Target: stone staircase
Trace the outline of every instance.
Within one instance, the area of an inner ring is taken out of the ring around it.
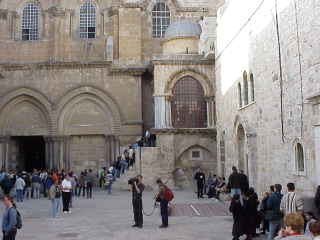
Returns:
[[[122,176],[116,180],[113,184],[112,187],[114,190],[126,191],[130,191],[130,186],[128,184],[128,180],[137,176],[138,175],[138,171],[137,173],[135,166],[132,167],[126,171],[124,175],[120,175]]]

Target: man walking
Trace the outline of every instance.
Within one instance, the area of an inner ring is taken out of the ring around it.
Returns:
[[[282,200],[283,195],[281,194],[282,188],[283,187],[279,184],[275,184],[275,192],[274,192],[268,197],[266,205],[267,205],[266,209],[265,218],[269,223],[269,231],[268,240],[272,240],[280,229],[283,216],[283,215],[280,210],[281,198]]]
[[[205,175],[202,171],[201,167],[197,173],[196,172],[195,179],[197,183],[197,193],[198,199],[201,198],[203,198],[203,194],[204,188],[206,182]]]
[[[142,228],[143,226],[143,222],[142,203],[142,194],[145,188],[144,184],[142,183],[143,177],[140,175],[139,174],[136,178],[136,180],[131,184],[132,194],[132,201],[134,217],[135,224],[131,227],[135,227]]]
[[[301,198],[295,193],[295,187],[294,183],[288,183],[287,186],[288,193],[284,195],[281,202],[280,209],[283,213],[285,215],[292,213],[298,212],[302,214],[303,210],[303,202]]]

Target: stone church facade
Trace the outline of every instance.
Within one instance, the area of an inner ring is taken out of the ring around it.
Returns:
[[[136,142],[137,138],[143,136],[145,130],[153,129],[158,136],[159,151],[155,149],[152,159],[163,158],[170,162],[170,167],[163,167],[167,164],[161,161],[157,174],[166,174],[177,168],[186,168],[190,176],[193,170],[203,164],[212,171],[216,171],[216,148],[214,123],[214,61],[212,55],[213,35],[203,35],[199,22],[206,22],[215,20],[207,1],[157,0],[126,1],[88,0],[49,1],[27,0],[0,0],[0,165],[7,170],[41,168],[71,169],[77,172],[90,168],[94,170],[111,164],[120,153],[120,148]],[[182,93],[176,85],[179,81],[181,86],[195,86],[202,95],[188,100],[191,107],[176,104],[175,115],[176,127],[172,126],[169,115],[174,95],[173,88]],[[169,24],[187,20],[185,32],[173,31],[171,36],[166,39],[165,34]],[[184,118],[192,125],[185,125]],[[188,26],[195,28],[190,32]],[[168,155],[173,149],[175,153]]]

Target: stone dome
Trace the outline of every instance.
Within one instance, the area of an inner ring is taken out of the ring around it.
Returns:
[[[196,22],[189,20],[181,20],[170,24],[165,33],[165,39],[179,38],[182,37],[195,37],[199,38],[201,34],[202,30],[200,24]]]

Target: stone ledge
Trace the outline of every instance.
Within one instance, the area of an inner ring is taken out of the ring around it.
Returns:
[[[160,135],[165,134],[186,134],[184,135],[193,134],[210,135],[210,136],[215,137],[217,133],[217,132],[216,128],[207,128],[203,129],[197,128],[169,128],[165,129],[151,129],[151,133],[154,134]]]

